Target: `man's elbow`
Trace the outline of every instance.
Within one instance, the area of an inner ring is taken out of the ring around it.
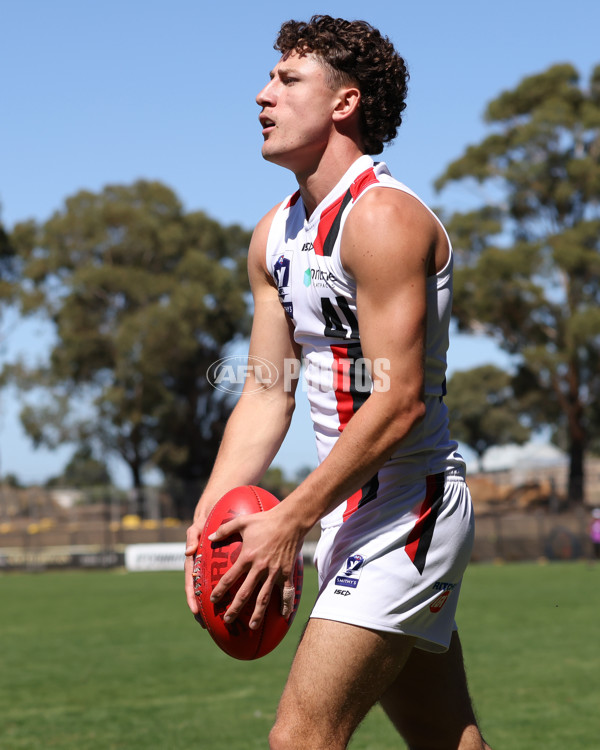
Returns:
[[[417,398],[399,406],[399,407],[393,414],[390,425],[391,429],[391,437],[392,441],[396,447],[400,445],[410,432],[421,424],[425,418],[426,412],[426,406],[422,398]]]
[[[287,420],[291,421],[294,412],[296,407],[296,402],[294,394],[288,393],[286,395],[286,404],[285,409]]]

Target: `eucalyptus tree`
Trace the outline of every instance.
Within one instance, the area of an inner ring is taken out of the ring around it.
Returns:
[[[245,264],[249,233],[236,225],[223,226],[200,211],[185,212],[175,193],[163,184],[141,180],[129,185],[111,185],[98,192],[81,191],[66,200],[64,207],[43,223],[25,222],[15,226],[11,237],[22,262],[20,285],[22,312],[44,314],[54,325],[55,337],[47,360],[33,367],[20,363],[6,371],[23,388],[37,388],[37,398],[28,400],[21,414],[25,429],[36,443],[54,446],[66,442],[99,446],[103,453],[117,453],[130,467],[134,488],[142,489],[144,468],[157,467],[182,490],[179,499],[181,513],[188,514],[197,491],[210,470],[231,404],[207,382],[206,373],[211,363],[220,357],[228,343],[247,333],[249,324],[247,274]]]
[[[470,182],[485,188],[487,196],[475,210],[454,216],[448,223],[458,252],[454,310],[460,329],[486,332],[517,360],[519,368],[514,385],[539,423],[550,425],[554,440],[562,442],[570,455],[569,498],[575,501],[583,498],[584,454],[600,435],[596,401],[600,392],[600,65],[595,67],[585,84],[571,64],[558,64],[539,74],[526,77],[512,90],[506,91],[490,102],[484,115],[491,132],[478,144],[469,146],[461,157],[452,162],[436,182],[438,190],[453,182]]]

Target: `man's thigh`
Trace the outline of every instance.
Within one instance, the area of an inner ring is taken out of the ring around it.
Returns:
[[[481,738],[476,722],[468,690],[460,642],[458,633],[454,631],[448,652],[442,654],[413,649],[402,671],[382,696],[380,703],[411,749],[445,750],[451,748],[482,750],[487,747]]]
[[[310,619],[295,658],[279,706],[276,723],[270,738],[271,748],[290,750],[298,748],[315,750],[345,748],[353,732],[369,710],[381,697],[396,679],[410,654],[414,639],[405,636],[378,632],[344,623],[321,619]]]

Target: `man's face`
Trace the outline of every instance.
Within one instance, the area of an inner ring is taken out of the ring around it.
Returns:
[[[263,139],[262,154],[265,159],[290,169],[298,174],[309,170],[324,151],[333,129],[332,114],[339,99],[337,91],[331,89],[327,83],[327,72],[313,53],[300,56],[294,52],[281,58],[272,72],[270,81],[257,96],[256,101],[262,109],[259,119],[263,128]]]

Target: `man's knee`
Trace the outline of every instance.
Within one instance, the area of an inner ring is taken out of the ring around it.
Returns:
[[[315,727],[309,723],[300,724],[294,721],[278,718],[269,735],[269,750],[316,750],[343,750],[346,746],[346,741],[335,737],[325,736]]]
[[[274,726],[273,726],[269,735],[269,746],[270,750],[286,750],[294,747],[293,742],[293,737],[291,737],[288,727],[284,726],[281,721],[277,721]]]
[[[454,632],[448,652],[436,654],[415,649],[398,678],[382,698],[381,703],[387,714],[412,750],[458,748],[462,750],[483,750],[487,748],[479,732],[468,689],[460,642],[458,634]]]
[[[393,682],[412,648],[412,640],[402,636],[393,636],[335,621],[316,619],[310,622],[299,648],[279,706],[275,725],[270,736],[271,750],[322,750],[343,750],[347,745],[356,727],[379,698],[385,687]]]

